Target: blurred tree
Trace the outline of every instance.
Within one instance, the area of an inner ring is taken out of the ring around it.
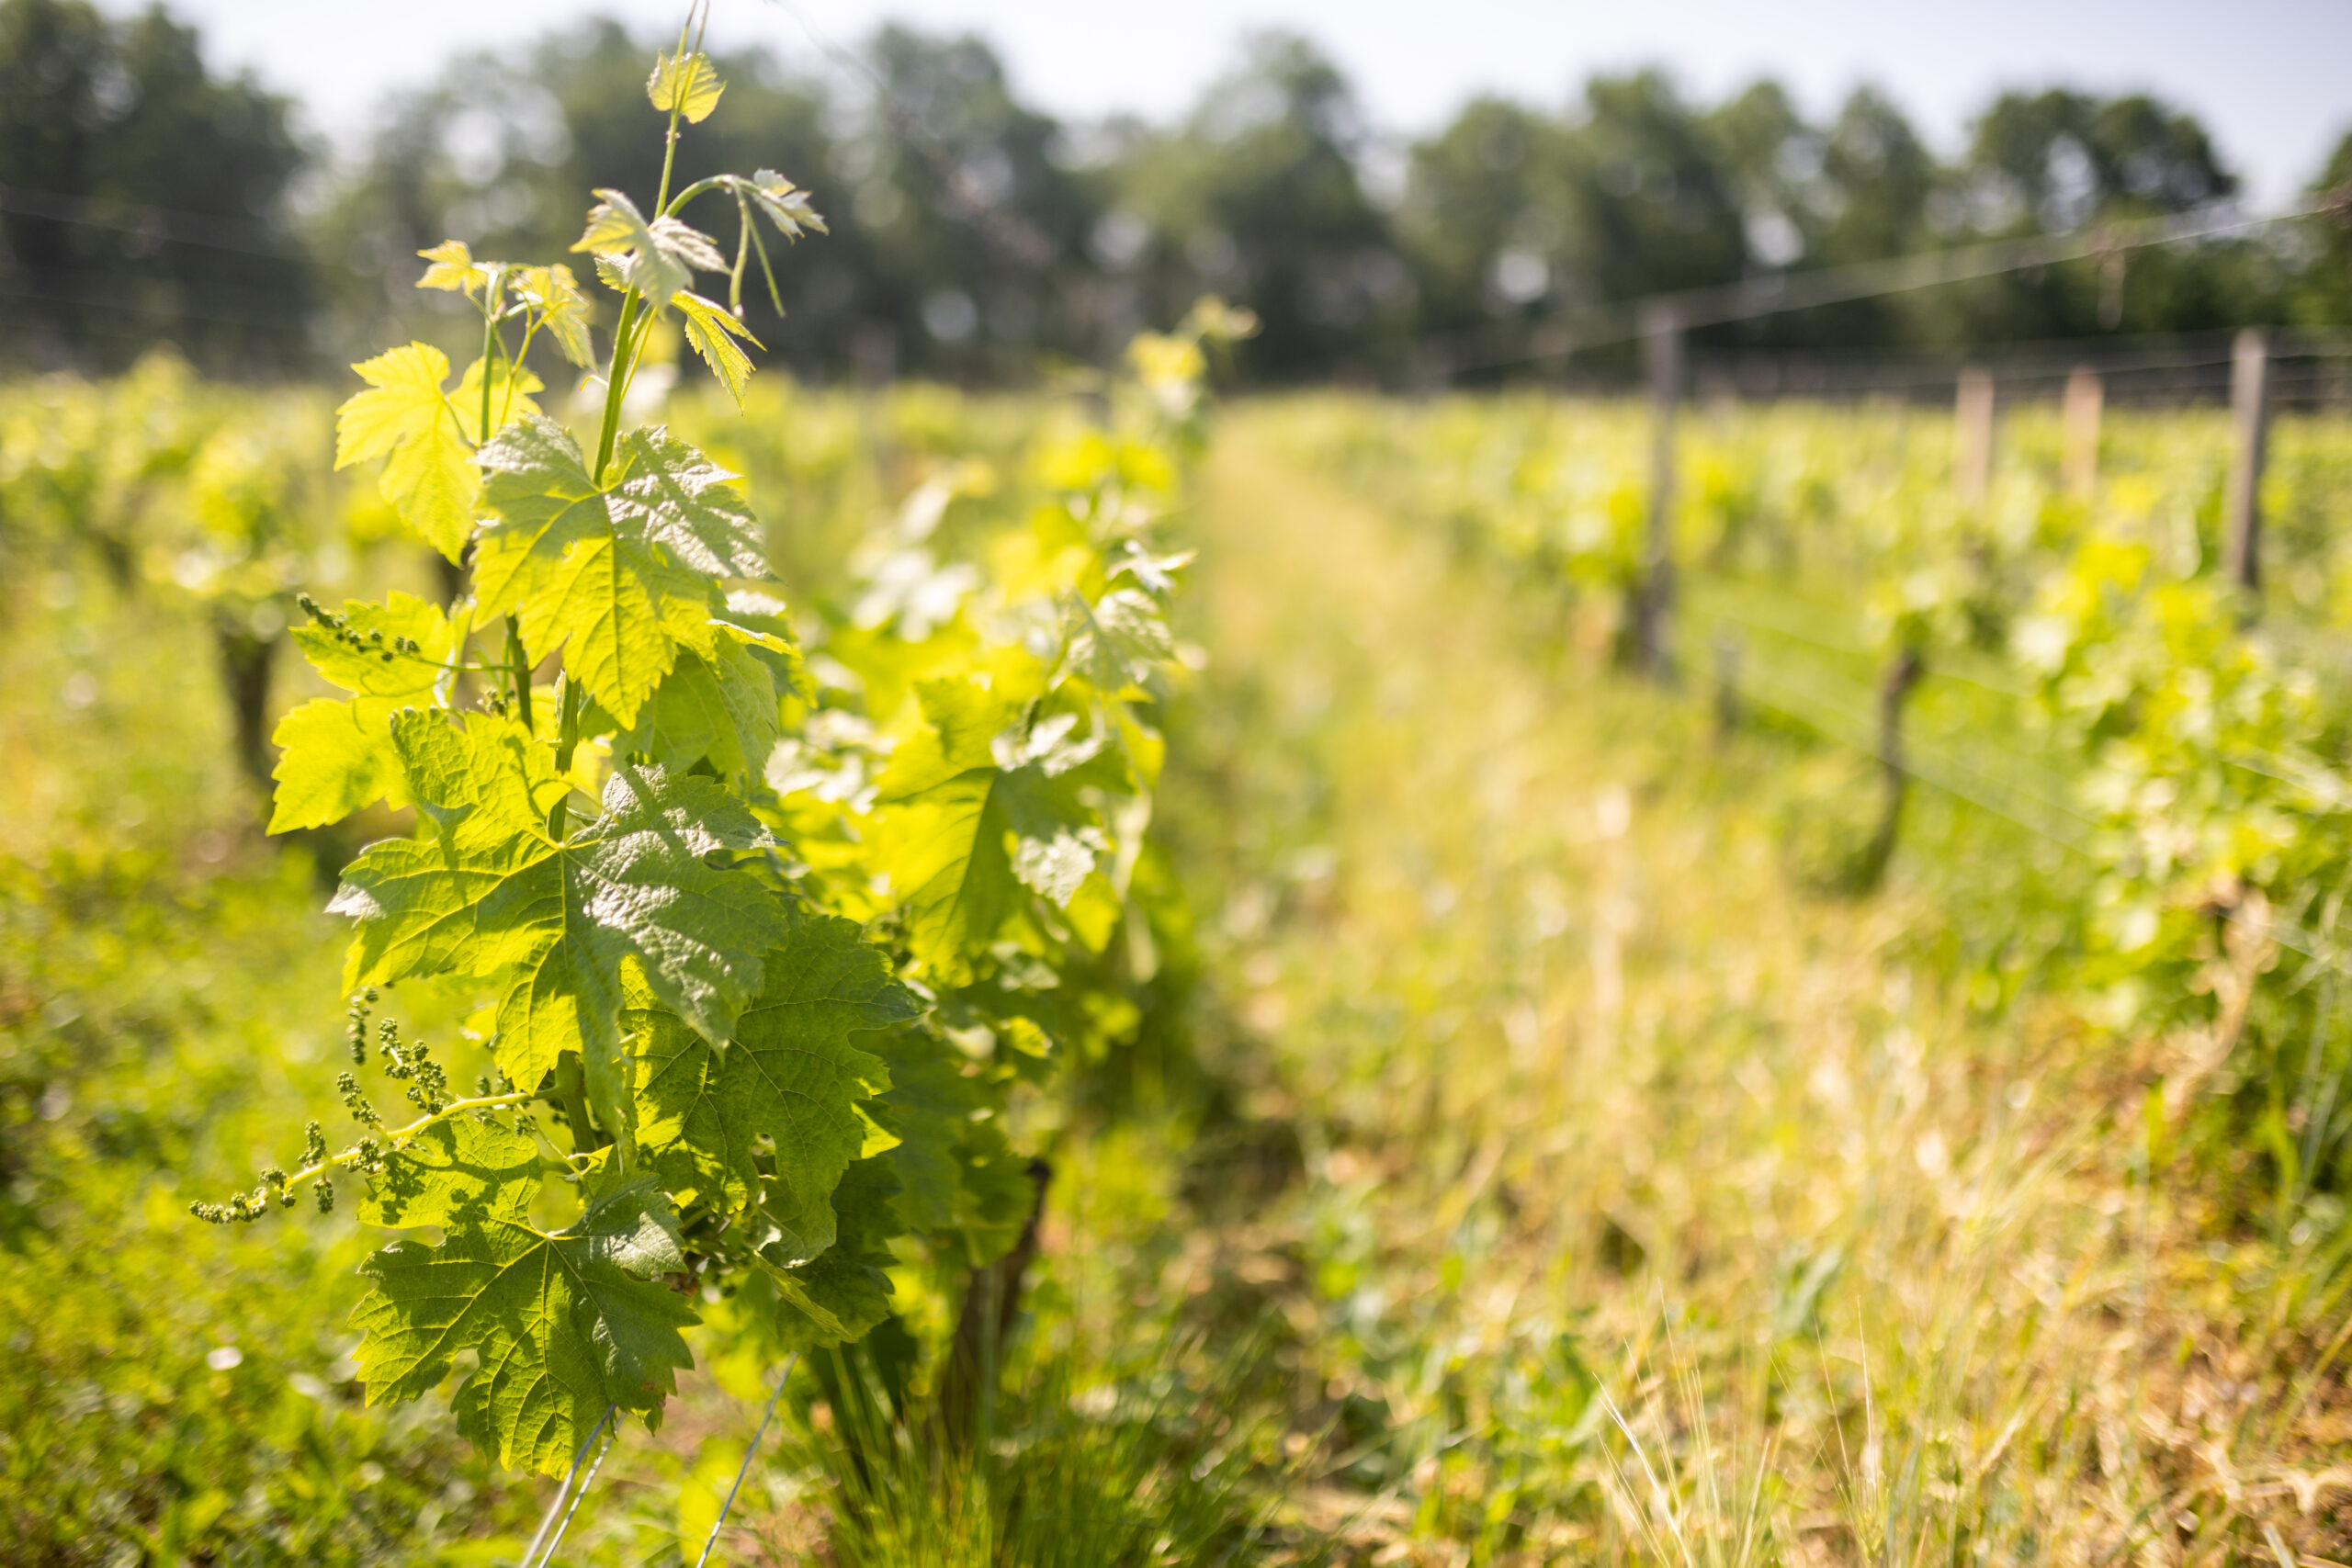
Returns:
[[[175,344],[209,368],[232,372],[286,367],[307,360],[306,314],[316,295],[314,269],[290,222],[286,197],[308,154],[291,128],[288,100],[266,92],[246,76],[218,80],[205,69],[195,33],[155,8],[126,20],[109,20],[83,0],[0,0],[0,351],[44,363],[119,367],[155,342]]]
[[[1554,255],[1561,241],[1559,215],[1548,202],[1544,172],[1558,165],[1563,131],[1556,123],[1521,106],[1491,97],[1474,100],[1442,131],[1414,145],[1409,155],[1406,190],[1396,219],[1399,243],[1412,268],[1419,299],[1419,323],[1423,331],[1455,336],[1502,320],[1530,317],[1541,310],[1552,289]]]
[[[2333,198],[2335,210],[2301,225],[2303,254],[2291,293],[2289,311],[2292,320],[2309,325],[2352,326],[2352,131],[2345,133],[2307,192],[2314,198]]]
[[[1814,212],[1815,190],[1823,158],[1820,134],[1806,123],[1781,84],[1762,79],[1702,115],[1700,130],[1744,216],[1750,256],[1764,267],[1784,267],[1795,263],[1813,243],[1817,222]]]
[[[1548,179],[1560,218],[1560,238],[1555,249],[1558,297],[1569,307],[1737,280],[1747,261],[1745,217],[1732,176],[1715,156],[1699,118],[1659,71],[1645,71],[1629,77],[1594,77],[1586,86],[1582,109],[1562,141],[1563,155]]]
[[[999,57],[977,38],[934,39],[895,26],[883,28],[869,50],[879,82],[863,107],[861,129],[844,148],[838,168],[854,184],[842,226],[865,249],[856,353],[864,374],[876,377],[903,367],[969,377],[1022,375],[1042,349],[1078,354],[1089,347],[1086,247],[1094,217],[1094,196],[1057,155],[1058,123],[1014,100]]]
[[[1806,256],[1808,265],[1831,265],[1902,254],[1930,246],[1933,238],[1928,220],[1943,176],[1937,161],[1898,107],[1874,88],[1863,87],[1849,96],[1820,144],[1820,164],[1813,196]]]
[[[1212,86],[1186,125],[1173,133],[1134,137],[1110,175],[1119,212],[1138,227],[1128,251],[1145,315],[1170,321],[1200,292],[1217,291],[1258,312],[1262,330],[1241,350],[1241,362],[1259,377],[1289,381],[1333,374],[1365,375],[1388,363],[1409,321],[1413,278],[1390,240],[1389,222],[1366,194],[1359,172],[1366,134],[1360,109],[1341,73],[1308,42],[1294,35],[1266,32],[1249,39],[1241,66]]]
[[[1793,143],[1806,152],[1800,179],[1798,229],[1804,246],[1794,265],[1808,268],[1841,265],[1907,254],[1933,248],[1939,240],[1930,220],[1947,175],[1897,105],[1868,85],[1851,93],[1826,131],[1804,134]],[[1761,341],[1828,346],[1884,345],[1916,338],[1918,329],[1917,299],[1895,295],[1766,319],[1751,331]]]
[[[2038,94],[2005,93],[1973,123],[1968,152],[1955,172],[1945,229],[1951,238],[2002,237],[2073,229],[2089,224],[2187,212],[2233,197],[2240,185],[2195,117],[2142,94],[2109,98],[2057,87]],[[1993,278],[1940,293],[1927,308],[1936,320],[1931,334],[1972,342],[2081,337],[2105,332],[2159,333],[2205,330],[2274,317],[2280,301],[2280,279],[2273,254],[2262,241],[2234,240],[2165,247]]]
[[[1962,173],[1967,186],[1969,227],[1982,232],[2062,231],[2103,219],[2185,211],[2235,194],[2239,181],[2222,164],[2210,138],[2193,116],[2141,95],[2107,99],[2067,89],[2051,89],[2036,95],[2004,93],[1975,123]]]
[[[1393,212],[1366,188],[1371,138],[1347,81],[1308,41],[1261,34],[1180,124],[1067,127],[1017,100],[999,58],[979,39],[887,28],[866,44],[860,68],[828,85],[752,51],[720,59],[729,110],[681,141],[677,177],[765,165],[810,188],[834,234],[777,261],[787,330],[756,282],[744,299],[751,329],[801,375],[1020,379],[1056,357],[1103,358],[1138,327],[1169,324],[1207,289],[1255,308],[1265,326],[1241,361],[1258,378],[1400,377],[1521,353],[1536,322],[1652,293],[2204,206],[2233,196],[2238,183],[2193,115],[2145,96],[2105,97],[2063,88],[2000,96],[1973,125],[1964,156],[1943,166],[1886,96],[1864,87],[1819,124],[1768,81],[1709,107],[1689,102],[1660,72],[1594,78],[1565,114],[1482,97],[1409,150]],[[155,12],[111,22],[85,0],[0,0],[0,354],[111,366],[159,337],[226,371],[301,363],[319,323],[345,353],[407,328],[466,353],[471,333],[455,299],[415,292],[416,251],[448,236],[511,260],[560,255],[580,231],[579,189],[614,185],[649,199],[661,176],[658,116],[608,112],[616,95],[637,101],[653,41],[610,21],[586,22],[502,56],[461,57],[431,86],[396,97],[310,228],[314,265],[289,223],[286,194],[305,164],[284,99],[205,72],[193,32]],[[2352,239],[2317,221],[2292,236],[2202,243],[1710,330],[1702,342],[1790,347],[1948,344],[2212,328],[2266,320],[2352,321]],[[733,216],[710,200],[693,216],[731,247]],[[2350,138],[2322,186],[2352,177]]]

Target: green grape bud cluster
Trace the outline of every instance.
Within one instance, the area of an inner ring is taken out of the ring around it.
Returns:
[[[382,1122],[380,1115],[367,1099],[353,1073],[345,1071],[338,1075],[336,1087],[347,1111],[355,1122],[365,1127],[381,1127]]]
[[[315,623],[329,630],[336,641],[360,653],[378,655],[384,662],[391,662],[401,655],[422,656],[422,646],[415,638],[397,635],[388,639],[380,628],[361,634],[352,627],[348,616],[334,615],[306,593],[299,596],[298,604]]]
[[[295,1201],[287,1172],[273,1165],[261,1171],[259,1184],[249,1192],[233,1192],[226,1202],[192,1201],[188,1208],[192,1216],[215,1224],[252,1223],[268,1213],[273,1198],[281,1207],[291,1207]]]
[[[432,1059],[428,1048],[421,1041],[403,1045],[396,1021],[387,1019],[379,1025],[379,1051],[385,1074],[396,1081],[408,1083],[407,1099],[428,1114],[438,1114],[453,1098],[445,1069]]]
[[[378,992],[372,987],[352,998],[347,1013],[346,1041],[354,1066],[363,1066],[367,1059],[367,1027],[369,1016],[369,1007],[378,998]]]

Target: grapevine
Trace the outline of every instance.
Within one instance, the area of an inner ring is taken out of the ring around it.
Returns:
[[[1046,447],[1039,503],[989,543],[989,568],[936,566],[926,533],[902,519],[893,570],[919,561],[934,581],[926,614],[797,615],[766,563],[763,526],[730,473],[667,425],[625,428],[629,389],[656,331],[672,322],[741,407],[752,370],[737,313],[751,261],[825,227],[806,193],[774,170],[668,186],[648,202],[601,189],[577,245],[619,305],[600,361],[590,299],[567,266],[482,260],[456,240],[428,249],[420,287],[462,295],[481,315],[481,354],[457,378],[440,349],[411,342],[355,367],[367,384],[339,412],[337,466],[379,463],[385,501],[465,577],[447,605],[400,593],[331,609],[305,596],[296,646],[340,694],[295,706],[277,726],[273,831],[319,828],[372,807],[413,808],[414,833],[374,843],[347,866],[330,908],[354,923],[346,966],[352,1064],[337,1089],[359,1135],[334,1153],[314,1121],[294,1169],[266,1168],[253,1190],[192,1206],[199,1219],[240,1223],[356,1181],[359,1218],[403,1235],[368,1258],[357,1359],[370,1403],[419,1398],[475,1358],[452,1399],[459,1428],[506,1465],[560,1475],[615,1409],[656,1421],[698,1334],[738,1335],[777,1354],[855,1341],[899,1309],[891,1269],[912,1257],[954,1276],[1011,1250],[1039,1195],[1007,1126],[1015,1097],[1129,1027],[1157,905],[1172,896],[1146,840],[1162,745],[1152,716],[1179,660],[1166,615],[1184,560],[1154,538],[1199,439],[1205,345],[1249,330],[1244,315],[1204,304],[1177,337],[1142,340],[1102,407]],[[463,1093],[433,1049],[371,1013],[393,987],[435,986],[469,1005],[492,1068]],[[647,83],[669,150],[718,108],[726,85],[684,33]],[[602,404],[585,440],[541,409],[528,354],[542,343],[599,378]],[[378,1110],[356,1073],[371,1059],[418,1113],[403,1122]],[[707,197],[733,205],[732,256],[686,215]],[[706,273],[727,276],[727,304],[695,290]]]

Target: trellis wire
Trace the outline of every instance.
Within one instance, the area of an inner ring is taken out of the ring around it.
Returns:
[[[766,1404],[762,1420],[740,1466],[695,1563],[695,1568],[703,1568],[714,1549],[740,1489],[757,1453],[772,1418],[776,1405],[797,1363],[797,1355],[787,1359]]]
[[[579,1448],[563,1482],[543,1515],[541,1522],[521,1561],[522,1568],[534,1568],[534,1564],[544,1564],[551,1556],[571,1519],[571,1509],[565,1508],[568,1496],[573,1509],[610,1446],[609,1438],[585,1478],[580,1480],[577,1495],[572,1488],[590,1448],[605,1430],[616,1410],[616,1404],[610,1404]],[[558,1523],[559,1510],[562,1510],[561,1522]]]

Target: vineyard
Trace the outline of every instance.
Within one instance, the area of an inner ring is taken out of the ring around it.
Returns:
[[[2352,1562],[2352,420],[2282,412],[2233,514],[2245,431],[2216,411],[1700,401],[1668,430],[1639,402],[1539,394],[1216,396],[1251,313],[1208,298],[1102,368],[1026,393],[811,388],[752,366],[741,304],[829,235],[816,200],[773,169],[672,182],[667,158],[727,103],[711,62],[682,39],[647,84],[662,185],[579,193],[584,231],[564,257],[424,251],[416,286],[464,307],[464,341],[387,343],[331,388],[213,383],[162,352],[120,377],[0,382],[0,1557],[29,1563]]]

